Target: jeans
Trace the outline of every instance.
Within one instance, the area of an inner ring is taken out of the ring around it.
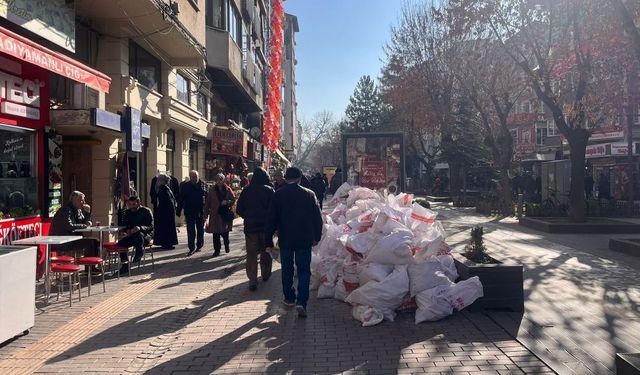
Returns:
[[[204,244],[204,220],[202,217],[198,217],[186,216],[186,225],[188,240],[188,248],[191,252],[197,248],[202,248]],[[197,240],[195,239],[197,234]]]
[[[251,285],[257,285],[258,258],[258,254],[260,258],[260,263],[261,275],[264,281],[270,277],[272,269],[272,259],[269,253],[266,252],[264,237],[264,233],[253,233],[245,235],[247,255],[246,266],[246,273]]]
[[[229,232],[226,232],[222,233],[215,233],[213,234],[214,254],[219,254],[221,249],[221,244],[220,237],[222,237],[224,243],[225,249],[225,250],[229,251]]]
[[[307,248],[282,248],[280,253],[282,268],[282,279],[283,293],[286,300],[291,301],[296,300],[296,304],[304,306],[306,308],[309,296],[309,287],[311,275],[310,265],[311,261],[311,247]],[[293,288],[294,268],[294,262],[297,269],[298,280],[297,293],[297,300],[296,297],[296,292]]]
[[[142,257],[143,253],[143,247],[146,242],[144,236],[140,231],[136,233],[131,235],[123,238],[118,241],[118,246],[127,247],[131,247],[131,246],[135,247],[135,251],[134,260],[137,261]],[[128,262],[128,253],[120,253],[121,261],[124,262]]]

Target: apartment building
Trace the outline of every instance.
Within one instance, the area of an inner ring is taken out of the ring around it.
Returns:
[[[296,43],[296,34],[299,30],[298,20],[296,16],[285,13],[284,32],[284,47],[282,67],[283,78],[282,112],[281,137],[285,150],[285,156],[292,162],[296,162],[300,148],[300,124],[297,115],[297,109],[296,88],[297,84],[295,70],[297,63],[295,51]]]
[[[76,52],[80,60],[106,74],[112,80],[109,92],[99,92],[63,79],[52,80],[52,101],[56,104],[51,113],[51,127],[58,138],[62,152],[62,196],[73,190],[85,191],[94,208],[94,218],[105,223],[115,222],[115,202],[121,186],[115,177],[126,178],[146,205],[150,205],[149,189],[151,179],[159,172],[169,172],[179,180],[183,180],[191,169],[203,169],[211,93],[205,73],[205,5],[203,0],[107,0],[103,1],[75,0]]]
[[[264,159],[264,149],[261,143],[266,81],[270,4],[264,0],[208,0],[206,20],[207,74],[211,81],[212,101],[211,142],[205,155],[207,167],[205,176],[210,179],[218,172],[240,174],[245,170],[261,165]]]

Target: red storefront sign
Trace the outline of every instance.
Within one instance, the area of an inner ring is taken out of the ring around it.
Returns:
[[[0,244],[3,246],[12,245],[14,241],[21,239],[37,236],[43,234],[43,224],[40,217],[32,217],[32,218],[13,220],[6,220],[0,221]]]
[[[214,128],[213,133],[211,154],[220,154],[238,157],[240,156],[247,157],[248,150],[247,149],[247,134],[241,131],[234,129],[230,129]]]
[[[109,77],[82,64],[64,55],[54,52],[4,28],[0,27],[0,52],[55,73],[75,81],[83,83],[90,87],[103,92],[108,92],[111,80]]]
[[[379,189],[386,188],[387,183],[387,179],[386,162],[382,161],[364,160],[362,164],[361,172],[360,177],[360,185],[374,190]]]

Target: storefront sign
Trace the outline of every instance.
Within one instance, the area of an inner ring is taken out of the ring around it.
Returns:
[[[590,145],[586,147],[585,154],[586,158],[601,157],[606,155],[606,144],[599,144],[595,145]]]
[[[126,137],[126,146],[128,151],[138,152],[142,152],[141,129],[141,114],[140,110],[130,107],[126,107],[125,112],[122,123],[122,129],[125,133]]]
[[[211,154],[222,154],[232,156],[240,156],[247,157],[246,134],[240,130],[232,129],[214,128],[213,133]]]
[[[387,180],[386,161],[368,160],[364,160],[362,164],[362,168],[360,178],[360,185],[374,190],[386,188],[387,184]]]
[[[121,116],[117,114],[97,108],[91,108],[91,124],[94,126],[100,127],[116,131],[121,131]]]
[[[608,128],[598,129],[594,130],[591,135],[590,140],[594,140],[615,139],[624,137],[624,130],[620,128],[611,127],[613,128]]]
[[[0,111],[5,114],[36,120],[41,120],[41,113],[40,109],[41,101],[41,91],[48,90],[45,84],[38,79],[31,79],[25,78],[5,72],[0,71]],[[5,64],[0,64],[0,68],[6,69]],[[10,61],[3,57],[0,60]]]
[[[615,156],[624,156],[628,155],[628,144],[622,142],[618,142],[616,143],[612,143],[611,146],[611,151],[610,155]]]
[[[330,183],[333,177],[336,173],[337,167],[333,166],[323,166],[322,169],[324,176],[325,174]]]
[[[15,241],[21,239],[37,236],[42,234],[42,225],[40,217],[34,217],[34,218],[15,220],[6,220],[0,221],[0,244],[3,246],[11,245]]]
[[[75,81],[83,83],[90,87],[103,92],[108,92],[111,81],[109,77],[90,68],[68,57],[50,50],[4,28],[0,27],[0,52],[4,53],[26,62],[45,69]]]
[[[150,125],[148,123],[142,122],[141,125],[141,137],[145,139],[150,139],[151,129]]]
[[[35,33],[39,36],[59,45],[75,53],[75,14],[73,3],[65,0],[0,0],[0,16],[22,27]]]

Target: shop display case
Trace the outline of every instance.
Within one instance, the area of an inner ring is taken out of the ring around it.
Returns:
[[[0,344],[16,336],[26,332],[34,325],[35,313],[35,291],[36,269],[36,247],[0,246],[0,292]]]

